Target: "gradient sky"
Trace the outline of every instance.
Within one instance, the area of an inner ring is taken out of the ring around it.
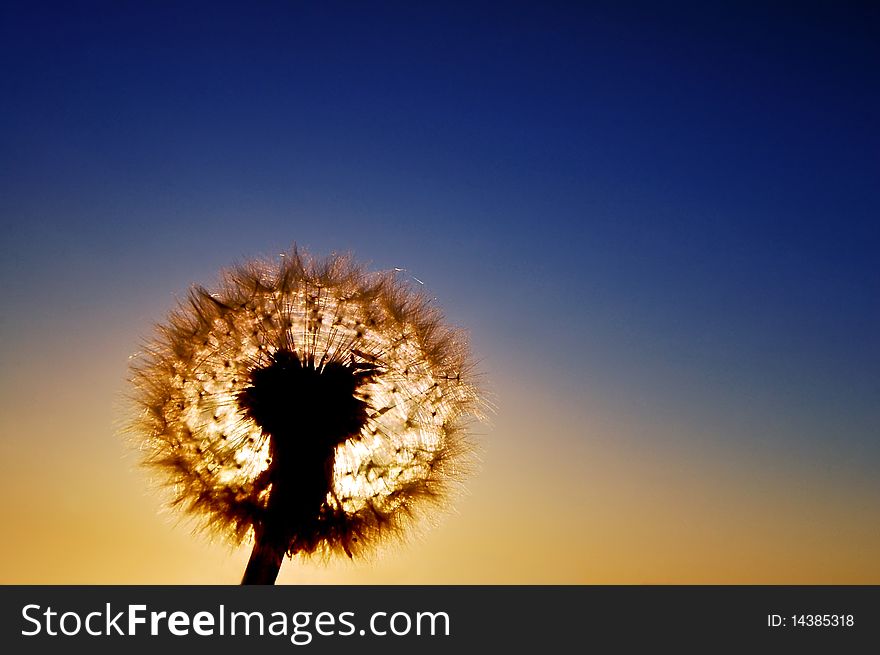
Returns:
[[[284,564],[280,582],[478,583],[880,583],[880,134],[879,125],[880,12],[866,3],[619,3],[430,3],[4,2],[0,12],[0,201],[3,307],[0,317],[0,523],[0,583],[237,583],[249,552],[193,536],[162,509],[134,455],[117,435],[129,357],[193,281],[210,285],[218,268],[247,257],[281,252],[295,241],[316,254],[349,250],[376,268],[399,267],[426,283],[452,321],[468,328],[498,411],[480,431],[482,468],[452,512],[415,540],[364,563]]]

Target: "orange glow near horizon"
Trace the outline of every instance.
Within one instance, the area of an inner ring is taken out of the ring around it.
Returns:
[[[483,435],[482,467],[452,510],[405,544],[388,547],[367,561],[284,562],[278,583],[634,584],[645,583],[879,583],[877,502],[859,479],[816,471],[775,456],[706,446],[697,435],[668,436],[635,420],[625,421],[610,407],[603,411],[534,389],[510,385],[496,389],[498,413]],[[88,351],[69,356],[93,385],[69,385],[43,377],[39,361],[16,387],[4,382],[3,432],[2,457],[11,467],[0,483],[6,501],[0,510],[7,534],[2,543],[0,580],[6,584],[129,583],[238,583],[250,548],[233,549],[198,536],[162,507],[135,455],[114,432],[112,410],[124,372],[118,362],[99,366]],[[44,411],[32,392],[37,384],[57,385],[51,412]]]

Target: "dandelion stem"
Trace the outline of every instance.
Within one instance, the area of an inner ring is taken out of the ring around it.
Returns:
[[[262,539],[257,538],[242,580],[241,585],[271,585],[275,584],[284,556],[284,549],[265,543]]]

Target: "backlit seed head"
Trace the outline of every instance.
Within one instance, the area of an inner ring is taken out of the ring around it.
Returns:
[[[290,554],[356,553],[399,531],[420,512],[441,507],[451,484],[460,479],[468,461],[467,425],[481,407],[466,340],[462,332],[445,324],[439,309],[393,272],[367,273],[345,255],[316,260],[295,249],[278,259],[248,262],[223,272],[215,290],[195,286],[133,363],[134,398],[138,411],[129,431],[140,439],[145,464],[158,471],[171,490],[171,504],[201,519],[201,525],[238,543],[258,533],[279,543]]]

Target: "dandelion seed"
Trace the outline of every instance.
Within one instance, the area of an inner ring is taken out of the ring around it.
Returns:
[[[368,274],[349,257],[311,258],[295,248],[274,261],[253,261],[223,272],[217,290],[194,287],[133,365],[134,398],[140,410],[131,431],[142,439],[145,464],[162,473],[172,492],[171,504],[199,518],[203,527],[239,543],[254,539],[254,547],[242,583],[274,583],[285,554],[360,554],[390,535],[400,534],[416,514],[439,506],[467,458],[466,424],[480,406],[466,342],[461,332],[444,324],[440,310],[398,278],[394,271]]]

